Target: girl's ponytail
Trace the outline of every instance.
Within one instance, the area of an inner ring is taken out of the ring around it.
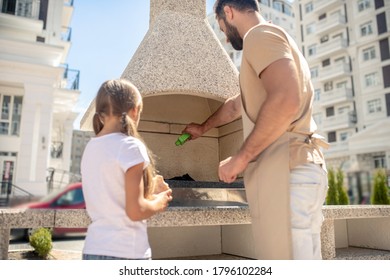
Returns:
[[[93,117],[93,128],[96,136],[101,130],[102,130],[104,125],[103,124],[99,115],[100,114],[96,112]]]

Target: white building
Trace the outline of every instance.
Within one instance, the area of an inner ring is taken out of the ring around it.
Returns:
[[[341,167],[348,176],[349,186],[353,196],[357,197],[356,203],[369,196],[372,175],[376,168],[390,168],[390,54],[389,50],[390,24],[390,0],[295,0],[297,25],[299,31],[298,42],[310,65],[315,91],[315,105],[314,116],[321,132],[331,144],[331,148],[325,154],[329,166]]]
[[[262,16],[267,20],[285,29],[294,40],[296,39],[296,27],[295,29],[296,22],[294,16],[293,7],[291,1],[285,0],[258,0]],[[215,13],[210,13],[207,18],[213,30],[219,39],[221,43],[238,69],[240,68],[242,52],[234,50],[231,45],[226,43],[226,37],[220,29],[215,17]]]
[[[51,168],[69,171],[73,123],[78,114],[73,111],[79,96],[78,85],[79,72],[75,70],[69,70],[65,64],[70,46],[70,23],[73,11],[73,0],[0,0],[0,106],[1,110],[0,123],[0,181],[7,181],[35,195],[44,195],[47,191],[47,170]]]
[[[73,135],[72,142],[71,161],[70,172],[76,175],[80,175],[81,163],[82,155],[86,146],[89,141],[96,134],[92,131],[73,130]]]

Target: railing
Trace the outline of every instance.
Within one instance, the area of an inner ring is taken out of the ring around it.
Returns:
[[[55,190],[60,189],[67,186],[67,185],[78,182],[81,182],[81,175],[72,173],[68,171],[64,170],[56,169],[52,168],[48,168],[48,175],[46,179],[47,183],[47,190],[49,194]]]
[[[74,0],[64,0],[64,5],[67,6],[73,6],[74,4]]]
[[[390,220],[390,205],[352,205],[348,206],[323,206],[324,221],[321,232],[322,252],[324,259],[334,259],[336,256],[336,237],[343,240],[345,247],[351,246],[369,248],[374,248],[380,250],[390,250],[388,243],[386,241],[388,238],[388,231],[386,227]],[[89,217],[85,209],[69,210],[9,209],[0,209],[0,259],[7,259],[9,246],[10,230],[16,228],[36,228],[40,227],[57,228],[86,228],[91,222]],[[248,206],[241,206],[239,207],[171,207],[166,211],[158,214],[152,217],[148,220],[148,227],[157,228],[175,227],[202,226],[246,225],[251,224],[251,220]],[[336,230],[336,220],[345,224],[346,231]],[[373,224],[378,230],[372,231]],[[370,234],[360,234],[363,232],[370,232]]]
[[[69,42],[71,41],[72,29],[73,28],[69,27],[63,26],[62,28],[61,39],[62,41]]]
[[[63,81],[60,86],[62,88],[70,90],[78,90],[79,88],[80,75],[80,71],[78,70],[73,69],[69,69],[67,64],[65,64],[61,66],[65,68],[64,74]]]
[[[4,198],[3,199],[5,206],[8,206],[10,201],[13,197],[17,197],[22,199],[24,202],[24,200],[31,201],[34,196],[34,195],[27,191],[15,185],[11,182],[7,181],[1,181],[0,184],[0,198]]]

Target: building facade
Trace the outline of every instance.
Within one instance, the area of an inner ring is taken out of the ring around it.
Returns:
[[[0,123],[0,174],[3,188],[11,184],[15,185],[35,195],[44,195],[47,191],[48,170],[62,170],[69,171],[73,123],[78,114],[74,110],[79,95],[78,86],[79,72],[68,68],[65,64],[71,44],[70,39],[71,31],[69,27],[73,11],[73,0],[0,0],[0,106],[1,110]]]
[[[258,0],[262,16],[267,20],[270,21],[286,30],[289,34],[295,41],[296,38],[296,27],[295,29],[296,22],[294,16],[294,11],[293,6],[290,1],[286,0]],[[238,69],[240,68],[242,52],[234,50],[231,45],[226,43],[226,37],[220,29],[218,24],[215,18],[215,13],[210,13],[207,18],[213,30],[235,65]]]
[[[73,130],[73,134],[72,141],[71,162],[70,172],[76,175],[80,175],[82,155],[86,146],[89,141],[96,134],[92,131]]]
[[[389,48],[390,8],[390,0],[358,0],[354,1],[328,0],[295,0],[296,17],[299,34],[297,34],[298,42],[310,66],[315,94],[314,118],[321,132],[332,146],[325,154],[329,166],[342,169],[347,176],[350,194],[355,203],[364,203],[370,195],[372,176],[376,169],[381,168],[389,170],[390,162],[390,56]]]

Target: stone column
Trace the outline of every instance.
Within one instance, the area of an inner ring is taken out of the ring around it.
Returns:
[[[9,241],[10,235],[10,229],[8,228],[0,228],[0,260],[7,260],[8,258]]]
[[[322,226],[321,234],[321,238],[322,256],[324,260],[328,260],[333,259],[336,257],[335,238],[334,224],[334,220],[332,219],[325,219]]]

